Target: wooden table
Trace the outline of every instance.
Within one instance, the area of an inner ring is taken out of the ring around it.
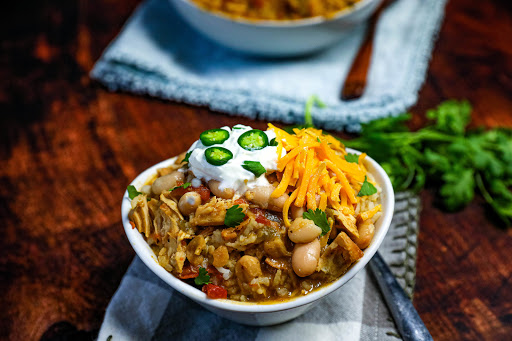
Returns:
[[[1,122],[0,213],[2,225],[0,272],[0,339],[24,340],[51,339],[64,334],[76,340],[89,339],[100,326],[104,312],[134,254],[123,232],[120,216],[120,201],[127,184],[143,169],[186,149],[200,132],[208,128],[241,123],[263,128],[265,123],[211,112],[205,109],[126,94],[110,93],[87,77],[89,70],[138,3],[134,0],[55,1],[7,2],[0,13],[0,102]],[[417,266],[417,282],[414,304],[436,340],[506,340],[512,336],[512,294],[511,271],[512,230],[490,223],[483,201],[479,198],[462,212],[448,214],[439,210],[434,203],[436,189],[422,191],[423,206]],[[415,127],[423,126],[425,110],[448,98],[468,98],[474,105],[473,126],[512,126],[512,7],[509,1],[475,1],[451,0],[419,102],[413,109]],[[177,129],[191,133],[177,137],[174,133]]]

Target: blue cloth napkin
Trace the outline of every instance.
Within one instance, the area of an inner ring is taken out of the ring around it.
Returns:
[[[251,58],[235,52],[208,40],[188,26],[174,10],[168,0],[147,0],[141,4],[126,24],[122,31],[106,50],[91,72],[91,77],[102,82],[112,91],[121,90],[197,105],[203,105],[217,111],[271,121],[279,121],[287,123],[303,123],[304,104],[309,95],[316,94],[326,104],[328,108],[312,110],[315,125],[333,130],[357,130],[362,122],[403,112],[416,102],[419,89],[424,79],[432,49],[443,15],[446,0],[397,0],[386,9],[378,23],[367,89],[363,97],[358,100],[347,102],[339,100],[338,96],[343,82],[364,35],[364,24],[357,28],[353,35],[327,50],[309,57],[279,60]]]

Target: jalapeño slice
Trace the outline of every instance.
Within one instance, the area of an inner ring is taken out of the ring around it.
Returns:
[[[229,132],[223,129],[210,129],[212,130],[207,130],[201,133],[200,135],[200,139],[204,146],[209,146],[217,144],[221,144],[229,138]]]
[[[207,161],[207,162],[213,165],[218,166],[226,164],[229,160],[233,158],[233,155],[231,151],[225,148],[221,147],[211,147],[205,150],[205,157]]]
[[[268,138],[266,134],[262,131],[257,129],[253,129],[242,134],[238,139],[238,143],[243,149],[251,151],[258,150],[265,148],[268,144]]]

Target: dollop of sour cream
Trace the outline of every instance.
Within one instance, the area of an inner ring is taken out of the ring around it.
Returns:
[[[267,146],[260,150],[250,151],[243,149],[238,143],[238,138],[245,132],[252,130],[251,126],[237,125],[232,128],[226,127],[219,128],[229,132],[229,138],[221,144],[216,144],[212,146],[204,146],[200,139],[194,142],[187,152],[191,152],[189,159],[189,170],[192,171],[195,177],[207,182],[211,180],[216,180],[220,182],[219,189],[230,188],[239,194],[243,194],[249,189],[262,186],[268,186],[269,183],[264,174],[258,177],[251,172],[242,167],[244,161],[258,161],[267,171],[273,171],[277,170],[277,146]],[[210,164],[205,157],[205,150],[214,146],[226,148],[233,153],[233,158],[223,165],[217,166]],[[267,135],[269,142],[276,137],[275,132],[268,130],[263,132]],[[283,156],[287,153],[283,148]]]

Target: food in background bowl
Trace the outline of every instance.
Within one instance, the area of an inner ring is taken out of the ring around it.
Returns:
[[[192,0],[169,0],[177,11],[189,25],[210,39],[232,49],[255,56],[274,57],[286,57],[303,55],[313,53],[333,45],[342,39],[352,37],[356,27],[370,17],[382,0],[359,0],[347,9],[339,11],[328,17],[320,16],[290,20],[257,20],[242,18],[235,18],[224,13],[205,9]]]
[[[349,154],[338,140],[313,128],[295,129],[295,134],[290,134],[269,124],[269,130],[263,131],[240,125],[205,131],[186,153],[170,166],[160,169],[138,190],[133,187],[128,188],[133,205],[129,215],[130,223],[142,233],[157,256],[159,264],[176,277],[204,291],[209,298],[225,298],[246,302],[274,302],[305,295],[336,280],[364,255],[363,250],[370,245],[374,232],[374,224],[381,215],[380,188],[364,164],[365,154]]]
[[[290,0],[221,0],[217,1],[205,0],[190,0],[208,11],[220,12],[235,18],[246,18],[254,20],[286,20],[301,19],[310,17],[321,16],[329,17],[340,11],[348,8],[360,0],[302,0],[300,1]]]

